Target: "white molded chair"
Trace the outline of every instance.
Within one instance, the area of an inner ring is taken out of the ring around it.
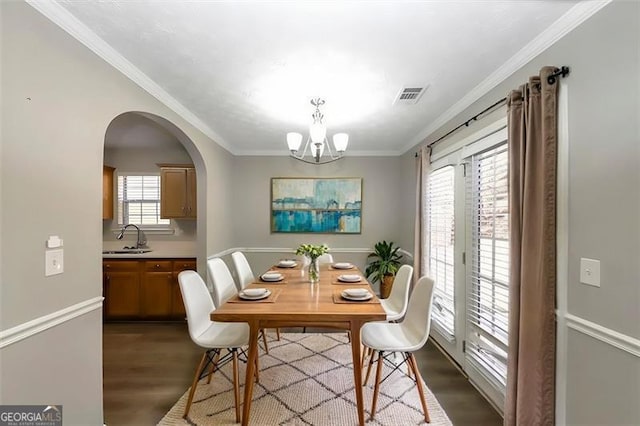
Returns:
[[[391,292],[388,298],[380,300],[381,305],[387,314],[387,321],[396,321],[402,319],[406,312],[409,296],[410,284],[413,272],[413,267],[405,264],[400,267],[395,276]]]
[[[242,252],[237,251],[233,252],[231,256],[238,279],[238,290],[240,291],[244,289],[247,285],[255,281],[255,277],[249,264],[245,256]]]
[[[206,375],[206,371],[210,367],[209,382],[214,371],[224,360],[220,360],[220,353],[222,349],[228,349],[232,357],[233,363],[233,375],[236,421],[240,422],[238,355],[238,349],[249,344],[249,326],[245,323],[234,323],[214,322],[210,320],[210,313],[215,310],[214,304],[204,281],[195,271],[188,270],[180,273],[178,279],[187,317],[189,334],[194,343],[206,350],[195,373],[185,409],[184,415],[186,419],[190,409],[198,382]]]
[[[237,294],[238,292],[235,282],[225,262],[220,258],[212,258],[207,261],[207,267],[213,286],[213,300],[216,307],[219,307],[229,299]],[[263,343],[267,354],[269,353],[266,337],[266,334],[262,330]]]
[[[328,253],[326,253],[318,257],[318,262],[320,265],[325,264],[330,264],[334,263],[334,261],[332,255]]]
[[[233,252],[231,256],[238,279],[238,290],[241,291],[249,284],[256,281],[255,277],[252,271],[252,269],[248,261],[243,253],[239,251],[235,251],[237,252]],[[280,333],[279,329],[276,329],[277,340],[280,341]],[[266,347],[266,341],[265,343],[265,349]]]
[[[361,330],[361,338],[362,344],[378,353],[377,363],[376,378],[371,411],[371,419],[374,418],[380,382],[384,353],[402,352],[404,360],[412,371],[416,382],[426,422],[430,422],[420,373],[413,353],[423,347],[428,338],[430,329],[434,282],[431,278],[425,276],[420,278],[415,286],[410,297],[405,317],[402,322],[396,323],[373,322],[364,324]],[[369,363],[369,372],[373,361],[373,355]]]

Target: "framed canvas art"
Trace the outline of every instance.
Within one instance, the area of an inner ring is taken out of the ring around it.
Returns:
[[[271,178],[271,233],[320,233],[353,234],[361,233],[362,195],[362,178]]]

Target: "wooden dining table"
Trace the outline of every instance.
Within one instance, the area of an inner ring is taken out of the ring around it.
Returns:
[[[336,269],[331,265],[321,265],[319,283],[311,284],[305,270],[299,263],[293,268],[272,267],[269,272],[280,272],[285,278],[279,282],[264,282],[259,278],[246,288],[266,288],[270,290],[272,300],[252,301],[242,301],[235,296],[210,314],[212,321],[231,322],[247,322],[250,327],[250,334],[245,383],[242,425],[246,426],[249,422],[258,347],[258,337],[261,329],[297,326],[306,327],[316,327],[349,330],[353,361],[353,373],[359,425],[364,426],[364,408],[361,369],[361,348],[360,331],[363,324],[372,321],[385,321],[386,314],[375,295],[372,300],[365,302],[350,302],[340,297],[341,291],[347,288],[367,288],[373,293],[369,282],[363,276],[360,282],[347,284],[339,282],[338,277],[343,274],[362,274],[355,266],[348,270]]]

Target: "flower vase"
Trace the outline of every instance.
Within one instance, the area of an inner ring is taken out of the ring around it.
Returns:
[[[308,266],[308,271],[309,279],[311,284],[315,284],[319,282],[319,279],[320,271],[318,259],[311,259],[311,260]]]

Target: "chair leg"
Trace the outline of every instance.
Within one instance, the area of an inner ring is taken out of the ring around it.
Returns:
[[[279,328],[276,328],[276,330],[277,340],[280,341],[280,332]]]
[[[236,419],[236,423],[240,423],[240,419],[239,388],[239,381],[238,360],[237,351],[235,348],[232,350],[233,356],[233,375],[234,393],[235,409]]]
[[[369,361],[365,378],[363,385],[364,386],[366,386],[369,378],[372,366],[374,362],[374,358],[375,352],[372,352],[370,355]],[[380,355],[377,356],[380,357]]]
[[[425,421],[430,424],[430,418],[425,398],[422,383],[422,378],[419,372],[415,358],[412,352],[409,356],[408,361],[413,371],[421,402],[423,408]]]
[[[365,364],[366,361],[368,356],[371,355],[372,349],[368,347],[364,346],[363,347],[361,364],[361,368],[364,368]]]
[[[195,391],[200,375],[200,373],[204,365],[207,358],[207,353],[205,352],[196,370],[192,384],[183,416],[183,418],[187,418],[193,399]]]
[[[378,360],[376,374],[375,384],[370,419],[373,420],[375,413],[379,391],[380,383],[380,378],[382,370],[383,360],[383,351],[378,351]]]
[[[216,355],[212,363],[208,377],[207,384],[210,384],[211,380],[217,366],[218,361],[219,361],[220,354],[220,350],[219,349],[216,353]]]
[[[264,329],[262,330],[261,330],[264,347],[266,354],[270,353],[269,352],[266,336],[266,333]]]

